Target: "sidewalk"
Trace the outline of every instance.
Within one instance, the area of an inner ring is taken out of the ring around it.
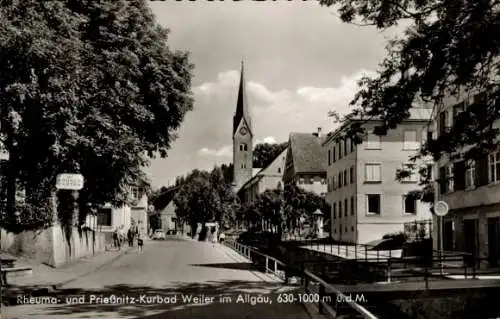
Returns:
[[[113,262],[135,248],[124,247],[121,251],[115,250],[105,251],[92,256],[85,257],[79,260],[58,268],[53,268],[45,264],[32,265],[33,275],[24,277],[14,277],[9,280],[9,285],[14,286],[9,288],[11,288],[23,290],[27,288],[32,289],[41,288],[49,286],[53,289],[55,289],[76,279],[80,278],[97,270]]]

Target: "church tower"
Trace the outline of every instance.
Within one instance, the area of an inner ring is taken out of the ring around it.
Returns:
[[[233,118],[233,166],[233,185],[237,190],[252,177],[253,165],[253,134],[252,125],[246,93],[246,86],[244,74],[244,65],[242,60],[241,67],[241,71],[236,110],[236,112]]]

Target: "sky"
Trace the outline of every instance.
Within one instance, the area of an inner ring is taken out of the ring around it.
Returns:
[[[244,60],[248,99],[253,123],[254,145],[261,142],[287,142],[290,132],[316,132],[319,126],[325,134],[334,129],[336,124],[328,116],[328,111],[333,110],[343,115],[350,110],[349,103],[357,89],[356,81],[363,75],[372,75],[384,57],[387,40],[397,34],[398,29],[382,32],[372,27],[363,27],[342,23],[334,8],[322,7],[316,1],[264,2],[153,1],[149,3],[159,23],[171,30],[168,42],[171,49],[188,50],[195,66],[193,83],[194,109],[187,114],[178,132],[179,136],[169,151],[167,159],[154,159],[146,170],[150,176],[154,189],[174,182],[176,176],[184,175],[193,169],[211,169],[215,164],[232,163],[232,118],[235,112],[241,60]]]

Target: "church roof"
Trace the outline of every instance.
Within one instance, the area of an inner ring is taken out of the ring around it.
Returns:
[[[277,159],[283,156],[287,153],[288,149],[288,147],[287,147],[278,155],[266,166],[262,168],[254,168],[253,170],[253,174],[252,178],[246,181],[238,190],[238,192],[242,190],[253,181],[259,178],[266,176],[266,170],[271,166],[272,166]]]
[[[322,144],[324,137],[319,137],[313,133],[290,133],[290,139],[291,157],[292,155],[294,169],[296,173],[316,173],[325,171],[325,151]]]
[[[253,132],[252,123],[249,110],[248,100],[246,92],[246,83],[244,73],[244,65],[242,60],[241,67],[240,81],[239,85],[237,101],[236,111],[235,115],[233,119],[233,135],[235,134],[241,121],[244,120],[246,123],[251,135]]]

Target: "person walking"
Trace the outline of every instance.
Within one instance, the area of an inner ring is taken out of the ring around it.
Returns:
[[[113,238],[115,249],[116,247],[119,251],[121,247],[120,242],[120,234],[119,227],[116,227],[113,233]]]
[[[144,243],[144,241],[146,234],[146,229],[145,231],[143,224],[142,226],[142,221],[139,221],[137,237],[138,247],[138,251],[141,252],[142,252]]]

